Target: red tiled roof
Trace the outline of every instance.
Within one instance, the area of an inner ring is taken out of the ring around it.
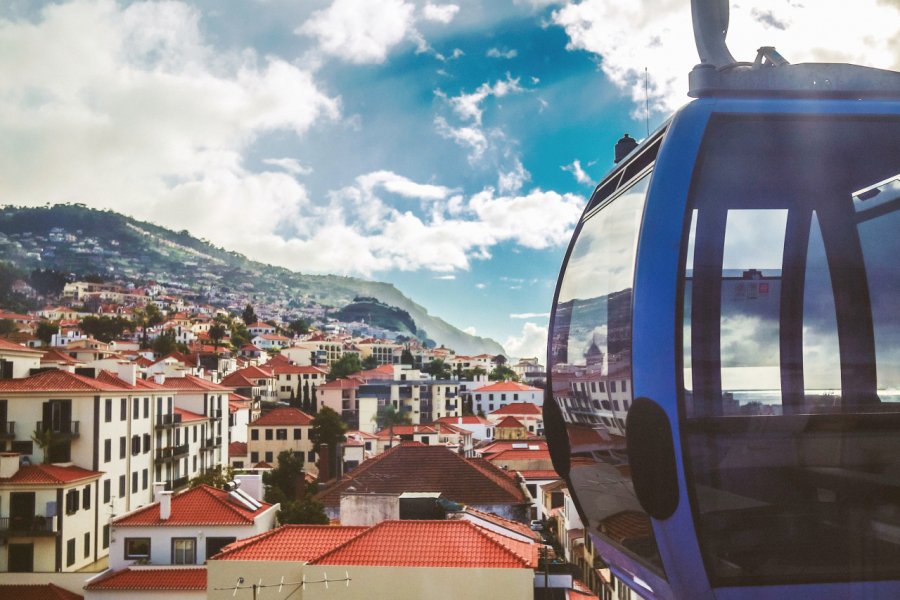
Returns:
[[[254,560],[309,561],[339,546],[368,529],[368,527],[316,525],[285,525],[249,538],[237,541],[227,546],[218,554],[212,560]]]
[[[26,353],[36,355],[44,353],[42,350],[37,350],[28,348],[19,344],[11,342],[7,340],[0,338],[0,350],[7,350]]]
[[[14,598],[17,600],[83,600],[83,596],[74,593],[50,583],[41,585],[37,584],[0,584],[0,597],[5,598]]]
[[[255,421],[249,424],[249,426],[272,426],[283,425],[306,426],[311,424],[313,417],[296,408],[290,407],[279,407],[263,415]]]
[[[515,402],[501,407],[489,414],[494,415],[527,415],[542,416],[542,409],[533,403],[527,402]]]
[[[546,440],[539,439],[537,440],[501,440],[495,441],[477,451],[483,456],[488,457],[499,452],[507,450],[521,448],[526,444],[528,447],[535,446],[542,450],[548,450]]]
[[[412,567],[514,568],[533,568],[536,564],[536,545],[517,542],[504,536],[494,535],[470,522],[461,520],[439,521],[383,521],[340,546],[311,561],[314,565],[338,565]]]
[[[394,370],[392,365],[381,365],[381,366],[368,370],[364,370],[359,373],[359,376],[368,381],[387,380],[393,379]]]
[[[560,475],[554,470],[519,470],[518,473],[522,475],[523,478],[528,479],[559,479]]]
[[[56,369],[52,369],[24,378],[0,380],[0,392],[24,392],[39,391],[43,392],[112,391],[121,391],[121,387],[101,382],[91,378]]]
[[[625,450],[625,437],[613,434],[601,427],[596,429],[591,427],[569,424],[566,428],[572,453],[579,453],[596,451],[620,449]]]
[[[394,438],[403,435],[411,435],[415,434],[422,435],[434,435],[438,432],[432,426],[426,425],[414,425],[403,424],[399,425],[394,425],[393,430]],[[382,439],[388,439],[390,436],[390,428],[386,428],[375,433],[375,436]]]
[[[362,383],[359,379],[353,378],[340,378],[333,381],[322,384],[317,387],[318,390],[329,389],[338,389],[355,388],[359,387]]]
[[[21,466],[10,478],[0,478],[0,483],[7,485],[36,485],[47,484],[51,485],[68,484],[90,479],[97,479],[104,473],[85,469],[77,466],[64,466],[38,464]]]
[[[41,356],[41,363],[49,363],[54,362],[68,364],[80,364],[81,362],[56,348],[50,348]]]
[[[645,514],[638,511],[624,511],[606,518],[597,525],[598,530],[619,543],[624,543],[627,541],[649,537],[652,533],[650,518]]]
[[[229,458],[239,456],[248,456],[248,448],[246,442],[235,441],[229,444],[228,453]]]
[[[190,411],[176,407],[173,410],[174,414],[177,414],[182,416],[181,422],[184,423],[195,421],[206,421],[209,417]]]
[[[237,388],[241,388],[254,387],[256,384],[244,376],[237,372],[233,372],[224,378],[221,383],[227,386]]]
[[[498,428],[507,428],[524,429],[526,426],[514,417],[510,415],[503,418],[496,426]]]
[[[365,461],[341,479],[315,496],[327,506],[339,506],[341,493],[352,486],[359,492],[391,493],[418,492],[440,492],[450,500],[467,504],[518,504],[526,501],[523,491],[500,469],[484,461],[464,458],[443,446],[430,446],[415,442],[405,442],[380,455]]]
[[[204,484],[174,495],[171,500],[171,512],[169,520],[160,520],[159,501],[114,520],[114,526],[119,527],[133,526],[138,527],[211,525],[252,525],[256,516],[269,509],[272,505],[261,501],[262,507],[254,511],[230,497],[225,491]]]
[[[488,460],[493,461],[526,460],[541,460],[550,461],[550,455],[547,449],[510,449],[491,454]]]
[[[163,567],[130,567],[122,570],[110,572],[89,583],[84,589],[91,591],[109,590],[136,591],[144,590],[189,591],[207,589],[207,571],[205,567]]]
[[[482,425],[491,427],[493,425],[484,418],[472,415],[469,416],[455,417],[446,416],[448,417],[442,417],[437,420],[442,423],[452,424],[457,426],[464,425]]]
[[[478,510],[471,507],[466,507],[464,511],[478,518],[489,522],[495,525],[537,541],[541,541],[542,537],[540,533],[532,530],[526,524],[506,519],[495,514]]]
[[[164,389],[187,391],[202,391],[228,392],[232,391],[228,387],[222,386],[192,375],[185,375],[182,377],[167,377],[164,384]]]
[[[489,392],[541,392],[541,389],[512,381],[501,381],[473,390],[474,393]]]
[[[305,366],[289,364],[284,364],[280,362],[274,364],[272,360],[267,366],[271,366],[276,375],[289,374],[317,374],[323,377],[326,373],[326,370],[313,366]]]

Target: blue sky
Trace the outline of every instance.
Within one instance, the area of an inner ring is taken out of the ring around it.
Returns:
[[[392,282],[429,311],[466,330],[498,340],[516,357],[542,354],[553,287],[569,235],[593,186],[611,166],[613,144],[625,131],[640,139],[685,101],[686,74],[695,62],[688,1],[528,0],[281,0],[129,2],[82,0],[43,3],[11,0],[0,8],[0,203],[36,205],[73,201],[118,211],[196,235],[259,260],[307,272],[345,274]],[[785,0],[761,0],[732,6],[731,52],[750,61],[759,45],[776,45],[789,60],[839,60],[889,68],[900,68],[900,5],[893,1],[862,0],[847,12],[837,0],[821,0],[811,8]],[[646,66],[650,115],[643,113]]]

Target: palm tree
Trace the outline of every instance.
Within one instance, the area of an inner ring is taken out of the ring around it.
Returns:
[[[32,433],[31,438],[38,447],[42,450],[43,456],[43,464],[51,464],[51,455],[50,450],[56,439],[54,432],[51,429],[48,428],[44,429],[37,429]]]
[[[388,427],[389,431],[389,441],[388,448],[392,448],[394,426],[396,425],[411,424],[411,420],[409,415],[396,409],[392,404],[388,404],[382,413],[380,418],[384,426]]]

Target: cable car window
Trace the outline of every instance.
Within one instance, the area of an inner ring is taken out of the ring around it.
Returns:
[[[631,399],[631,379],[632,293],[637,239],[650,177],[648,173],[614,199],[586,217],[576,235],[562,277],[552,322],[550,359],[552,393],[564,419],[572,453],[568,477],[586,530],[603,541],[613,545],[661,575],[662,567],[649,518],[639,504],[633,490],[625,445],[625,421]]]
[[[706,568],[714,585],[750,585],[820,581],[900,578],[900,294],[900,266],[900,201],[900,118],[714,116],[704,138],[689,202],[690,234],[684,248],[682,431],[688,488]]]

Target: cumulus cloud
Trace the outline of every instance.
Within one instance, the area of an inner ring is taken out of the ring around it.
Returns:
[[[0,197],[26,205],[73,201],[101,208],[111,208],[178,229],[189,227],[195,234],[238,249],[250,238],[264,238],[294,211],[303,210],[309,203],[306,190],[292,177],[304,168],[292,159],[267,159],[277,172],[252,173],[243,166],[245,152],[261,134],[281,130],[301,135],[317,123],[336,120],[340,114],[340,101],[320,91],[311,73],[277,58],[261,58],[251,50],[224,51],[210,47],[201,29],[199,12],[180,2],[135,2],[124,8],[111,0],[77,0],[64,4],[46,6],[32,22],[0,20],[0,72],[0,141],[4,158],[0,163]]]
[[[316,41],[318,50],[324,54],[357,64],[379,64],[384,62],[391,51],[405,41],[412,41],[420,52],[428,51],[428,45],[417,26],[420,21],[447,24],[451,22],[459,10],[459,6],[452,4],[427,4],[418,12],[414,4],[403,0],[383,0],[377,3],[366,0],[334,0],[330,6],[315,12],[299,27],[295,30],[296,34],[311,37]]]
[[[626,3],[614,3],[607,0],[584,0],[577,3],[570,3],[553,12],[551,21],[565,29],[569,37],[569,48],[589,51],[601,57],[600,67],[609,79],[631,96],[635,103],[635,115],[641,115],[644,107],[644,68],[648,68],[651,111],[670,112],[687,101],[687,73],[699,61],[694,44],[689,3],[660,0]],[[823,0],[813,3],[786,2],[782,0],[756,0],[752,6],[732,2],[728,38],[729,48],[737,60],[753,60],[758,46],[773,45],[791,62],[848,62],[883,68],[900,68],[900,57],[895,42],[900,36],[900,6],[878,0],[860,0],[851,6],[841,0]]]
[[[510,356],[519,358],[530,357],[542,357],[546,355],[546,351],[548,329],[547,326],[543,326],[530,322],[526,322],[523,326],[520,335],[508,337],[503,344],[504,348]]]
[[[513,319],[528,319],[545,318],[549,318],[550,314],[549,312],[545,313],[513,313],[508,316]]]
[[[434,279],[437,280],[441,280],[452,281],[456,279],[456,275],[448,274],[450,275],[445,275],[435,276]]]
[[[486,52],[486,56],[491,58],[510,59],[514,58],[518,55],[517,50],[513,49],[501,50],[498,48],[491,48]]]
[[[571,164],[562,166],[561,170],[572,173],[578,183],[583,184],[591,184],[592,182],[591,178],[586,173],[581,166],[580,161],[576,159]]]
[[[308,175],[312,173],[312,169],[304,165],[297,160],[292,158],[273,159],[264,159],[262,163],[269,165],[279,167],[293,175]]]

